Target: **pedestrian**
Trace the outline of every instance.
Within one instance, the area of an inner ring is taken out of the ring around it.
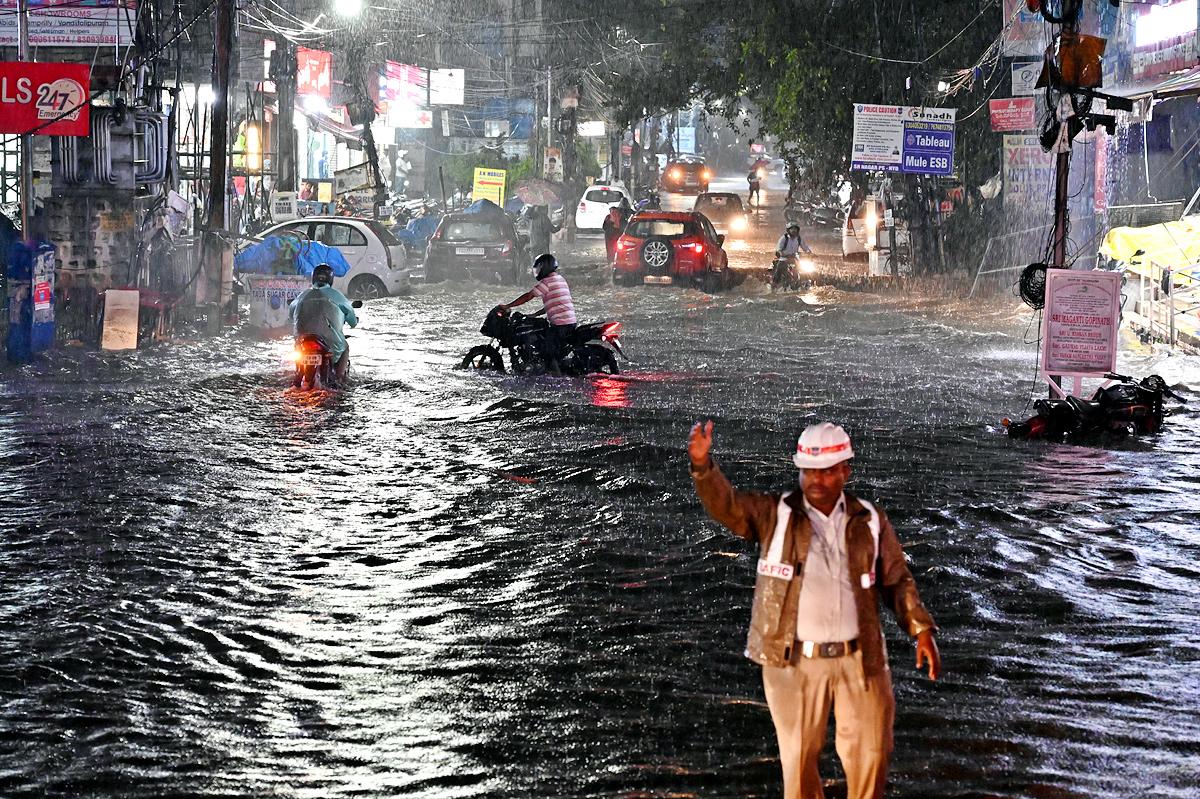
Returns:
[[[550,252],[552,235],[561,229],[561,225],[555,225],[549,217],[546,206],[537,205],[532,207],[529,215],[530,245],[530,251],[537,254]]]
[[[747,179],[749,187],[748,205],[753,204],[757,204],[761,206],[760,183],[760,177],[757,168],[752,168],[747,175]]]
[[[895,704],[879,610],[881,596],[887,600],[903,630],[916,639],[916,668],[928,664],[931,680],[940,673],[940,656],[933,635],[937,626],[922,604],[896,533],[882,510],[842,489],[850,474],[851,440],[842,427],[825,422],[808,426],[801,434],[793,461],[800,470],[800,490],[776,494],[736,491],[711,459],[712,421],[692,427],[688,447],[694,485],[708,513],[738,536],[759,543],[760,553],[746,656],[762,666],[765,695],[777,735],[784,781],[784,799],[822,799],[824,794],[818,769],[831,707],[836,719],[836,749],[847,777],[847,799],[879,799],[883,796],[893,739]]]
[[[611,267],[614,263],[616,251],[616,244],[624,230],[622,209],[618,206],[612,205],[602,224],[602,228],[605,240],[607,262]]]

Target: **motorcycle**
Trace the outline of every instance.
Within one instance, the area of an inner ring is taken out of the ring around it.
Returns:
[[[544,374],[549,365],[550,324],[542,316],[531,316],[497,307],[490,311],[480,329],[481,333],[497,342],[473,347],[462,360],[458,368],[504,372],[501,348],[507,349],[512,373],[520,375]],[[624,356],[618,333],[620,322],[609,321],[579,325],[565,340],[559,363],[562,375],[579,376],[594,373],[619,374],[616,355]]]
[[[779,291],[794,291],[803,289],[811,285],[811,278],[804,276],[814,274],[816,267],[810,255],[798,253],[792,256],[777,257],[773,261],[769,280],[772,293]]]
[[[1170,397],[1180,402],[1186,401],[1170,390],[1161,376],[1151,375],[1139,381],[1132,377],[1109,373],[1104,378],[1118,382],[1097,390],[1090,400],[1074,397],[1039,399],[1034,402],[1035,416],[1023,422],[1001,421],[1009,436],[1014,438],[1079,439],[1106,434],[1119,436],[1153,434],[1161,430],[1164,418],[1169,413],[1163,409],[1164,397]]]
[[[303,334],[296,339],[291,359],[294,364],[292,383],[293,387],[303,390],[319,390],[340,388],[343,381],[338,378],[333,355],[326,342],[319,334]],[[355,308],[361,308],[364,303],[360,300],[355,300],[350,304]]]

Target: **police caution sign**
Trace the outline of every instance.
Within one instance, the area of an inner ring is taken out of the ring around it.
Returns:
[[[69,136],[87,136],[89,131],[90,66],[86,64],[9,62],[0,62],[0,133]]]

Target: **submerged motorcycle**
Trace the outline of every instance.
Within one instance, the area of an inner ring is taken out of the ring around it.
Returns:
[[[326,341],[318,334],[302,334],[295,339],[295,345],[290,357],[295,366],[291,385],[302,390],[319,390],[341,388],[343,381],[337,375],[334,357]],[[363,306],[362,300],[355,300],[350,304],[356,309]],[[350,367],[347,363],[347,374]]]
[[[512,373],[520,375],[543,374],[549,370],[550,325],[543,317],[526,315],[497,307],[490,311],[480,329],[482,334],[491,338],[496,342],[473,347],[463,359],[459,368],[504,372],[501,348],[507,349]],[[579,376],[594,373],[619,374],[616,354],[623,356],[618,332],[621,322],[610,321],[578,325],[565,341],[559,362],[560,373],[564,375]]]
[[[811,276],[816,270],[815,263],[809,255],[797,253],[796,255],[776,258],[772,261],[770,280],[772,294],[778,291],[796,291],[811,285]]]
[[[1081,439],[1104,434],[1120,436],[1152,434],[1160,431],[1167,413],[1163,406],[1164,397],[1170,397],[1180,402],[1185,400],[1170,390],[1161,376],[1151,375],[1138,381],[1132,377],[1107,373],[1104,378],[1118,382],[1097,390],[1090,400],[1074,397],[1039,399],[1034,402],[1035,416],[1023,422],[1002,421],[1009,436],[1014,438]]]

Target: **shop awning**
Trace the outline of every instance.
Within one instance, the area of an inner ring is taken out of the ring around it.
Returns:
[[[362,137],[362,129],[349,127],[342,124],[322,114],[310,112],[306,110],[296,109],[301,111],[308,120],[310,127],[320,132],[329,134],[348,142],[361,143]]]
[[[1133,100],[1154,99],[1164,99],[1181,96],[1200,95],[1200,65],[1184,72],[1151,80],[1128,84],[1109,89],[1104,89],[1105,93]]]

